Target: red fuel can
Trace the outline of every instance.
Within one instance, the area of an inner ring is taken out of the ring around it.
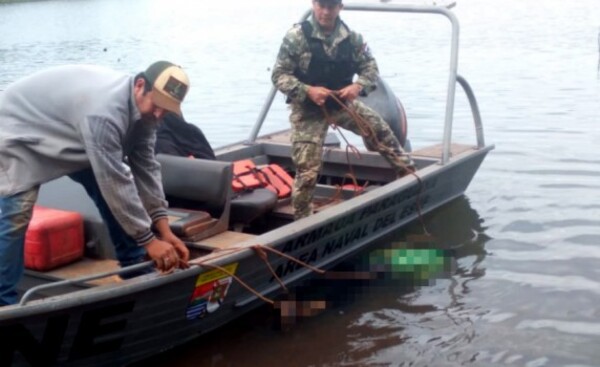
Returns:
[[[32,218],[27,231],[25,239],[25,267],[32,270],[45,271],[67,264],[83,257],[84,243],[83,218],[80,213],[43,207],[35,205]]]

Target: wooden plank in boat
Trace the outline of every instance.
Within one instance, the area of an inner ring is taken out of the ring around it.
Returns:
[[[89,275],[118,270],[120,268],[117,261],[108,259],[99,260],[86,258],[76,262],[44,273],[44,274],[54,277],[64,279],[72,279]],[[122,280],[116,275],[108,277],[87,282],[89,283],[99,285],[118,282]]]
[[[441,158],[443,145],[440,144],[435,145],[413,151],[411,154],[412,156],[423,157],[435,158],[437,159]],[[451,144],[451,150],[450,148],[451,157],[473,149],[474,147],[470,145],[458,144]]]
[[[226,231],[211,237],[195,242],[193,243],[201,248],[214,249],[223,249],[236,246],[239,243],[256,237],[256,235],[249,234],[241,232],[230,231]]]

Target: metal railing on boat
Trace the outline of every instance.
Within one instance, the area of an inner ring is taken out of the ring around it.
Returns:
[[[482,123],[477,102],[471,87],[465,79],[457,73],[458,65],[459,24],[455,14],[449,10],[457,4],[454,2],[441,6],[402,5],[388,4],[345,4],[344,10],[357,11],[389,12],[406,13],[437,14],[442,15],[450,20],[452,27],[452,32],[450,62],[450,68],[446,100],[445,118],[441,164],[443,165],[447,163],[450,157],[451,138],[456,89],[457,82],[463,89],[468,99],[473,117],[476,131],[477,147],[482,148],[485,146]],[[248,139],[248,144],[253,144],[256,140],[277,92],[276,86],[273,86],[270,91]],[[301,18],[299,22],[306,20],[311,14],[313,10],[308,10]]]
[[[19,302],[19,306],[24,306],[30,299],[35,294],[41,291],[71,285],[81,284],[87,282],[98,279],[104,278],[115,275],[119,275],[131,272],[142,270],[151,266],[153,266],[153,261],[144,262],[112,271],[90,275],[73,279],[69,279],[36,286],[26,291]]]

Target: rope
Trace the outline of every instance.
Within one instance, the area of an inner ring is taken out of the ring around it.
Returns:
[[[340,105],[340,107],[346,111],[354,121],[361,132],[361,136],[364,138],[372,137],[372,138],[375,143],[376,147],[381,148],[388,148],[388,147],[380,143],[375,132],[372,127],[361,115],[357,113],[355,109],[350,106],[346,105],[334,92],[329,93],[329,95],[334,101]],[[337,124],[333,120],[329,114],[325,106],[321,106],[323,112],[325,116],[326,121],[335,128],[337,128]],[[409,168],[404,162],[399,162],[403,167],[405,171],[410,173],[414,173],[414,170]],[[349,144],[347,140],[344,136],[344,139],[348,145]],[[353,149],[357,149],[354,146]]]
[[[213,252],[216,256],[206,260],[195,259],[188,262],[192,265],[198,265],[219,270],[229,275],[241,285],[249,291],[265,302],[273,305],[274,301],[271,299],[264,296],[254,288],[250,286],[237,276],[228,270],[218,265],[208,263],[207,261],[217,259],[233,253],[245,250],[252,248],[257,256],[264,261],[272,275],[278,282],[284,291],[289,291],[280,277],[276,273],[268,259],[268,255],[266,251],[272,252],[280,256],[296,263],[310,270],[319,274],[324,274],[325,271],[304,262],[290,255],[286,254],[268,246],[257,244],[249,247],[230,247],[223,249],[217,249]]]
[[[311,270],[316,273],[321,274],[325,274],[325,270],[320,269],[293,257],[289,255],[279,251],[271,247],[266,246],[262,245],[254,245],[260,247],[265,250],[272,252],[280,256],[297,263],[300,265],[305,267]]]
[[[320,269],[282,252],[268,246],[257,244],[250,247],[231,247],[224,249],[218,249],[213,252],[214,256],[209,260],[214,260],[230,254],[251,248],[260,259],[264,261],[268,269],[283,289],[287,292],[288,290],[281,278],[279,277],[269,261],[267,252],[271,252],[296,263],[310,270],[319,274],[325,274],[324,270]],[[338,131],[346,143],[346,156],[350,172],[345,174],[341,185],[333,197],[341,195],[341,190],[344,182],[347,177],[353,181],[355,188],[359,186],[350,159],[350,152],[354,153],[358,160],[362,158],[357,148],[350,143],[343,134],[324,106],[321,106],[326,120],[334,129]],[[332,92],[330,96],[334,100],[347,112],[355,122],[360,131],[362,136],[366,138],[371,136],[376,146],[381,147],[388,148],[379,142],[373,129],[354,109],[349,107],[343,102]],[[266,297],[243,281],[243,280],[228,270],[220,266],[208,263],[207,260],[195,259],[188,263],[219,270],[229,275],[241,285],[249,291],[265,302],[274,305],[275,302],[271,299]],[[430,235],[426,228],[422,214],[421,197],[424,190],[424,186],[421,178],[416,174],[414,169],[411,169],[402,162],[399,163],[403,166],[404,170],[416,177],[420,187],[416,201],[418,214],[425,234]],[[244,183],[236,177],[244,187]],[[363,189],[367,186],[368,182],[366,182]]]
[[[241,285],[249,291],[265,302],[273,305],[275,302],[269,298],[265,297],[253,288],[243,281],[237,276],[228,270],[220,266],[213,264],[206,263],[205,261],[200,261],[198,258],[193,264],[215,269],[219,270],[227,274],[237,281]],[[192,261],[189,262],[192,263]]]
[[[260,258],[264,261],[267,267],[273,276],[278,282],[283,290],[287,293],[288,289],[280,278],[276,273],[272,266],[268,260],[268,254],[259,246],[261,245],[255,245],[251,247],[259,257]]]
[[[383,145],[377,138],[377,136],[371,125],[361,116],[357,113],[355,109],[348,105],[337,96],[335,92],[330,92],[329,97],[333,99],[341,108],[347,112],[354,121],[361,132],[361,136],[365,138],[372,137],[372,138],[377,148],[389,148]],[[416,174],[416,170],[412,167],[407,166],[404,162],[400,161],[400,164],[406,173],[413,175],[417,179],[419,186],[419,191],[416,200],[418,215],[425,234],[430,235],[426,227],[422,213],[421,196],[424,190],[424,186],[421,177]],[[358,152],[358,150],[353,145],[352,146],[341,132],[336,123],[332,118],[324,105],[321,108],[326,120],[334,129],[340,133],[347,145],[346,151],[346,155],[350,173],[355,183],[356,181],[353,167],[350,161],[348,151],[349,148]],[[360,159],[360,153],[358,153],[358,159]]]

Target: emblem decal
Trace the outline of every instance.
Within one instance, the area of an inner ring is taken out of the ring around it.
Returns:
[[[205,317],[208,314],[215,312],[224,301],[233,279],[230,275],[220,270],[215,269],[199,275],[196,281],[196,286],[192,295],[186,313],[187,320],[192,320]],[[231,274],[235,274],[238,263],[234,263],[223,267],[228,270]]]
[[[169,80],[168,80],[163,89],[167,93],[174,98],[181,102],[184,98],[186,94],[188,86],[177,79],[170,75]]]

